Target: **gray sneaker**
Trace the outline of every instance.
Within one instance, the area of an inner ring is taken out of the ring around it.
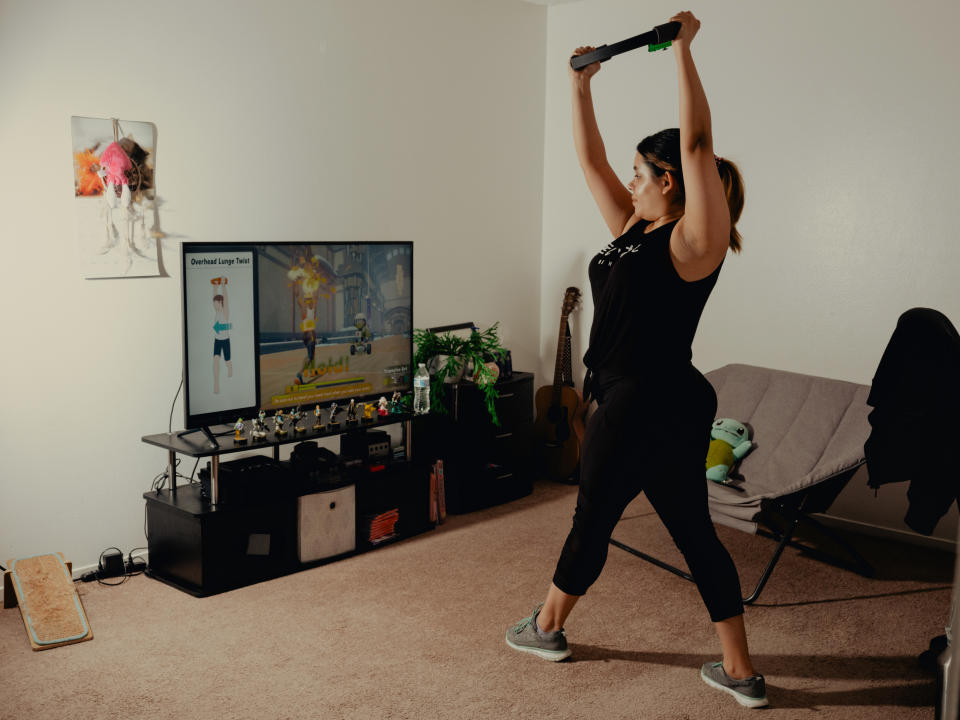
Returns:
[[[760,674],[740,680],[729,677],[723,668],[722,662],[708,662],[703,665],[700,674],[704,682],[713,687],[730,694],[743,706],[751,708],[764,707],[768,705],[766,694],[764,677]]]
[[[531,653],[546,660],[555,661],[560,661],[571,655],[563,629],[546,633],[539,633],[536,626],[536,618],[544,604],[540,603],[534,610],[530,617],[525,618],[515,625],[509,628],[506,633],[506,643],[511,647],[519,651]]]

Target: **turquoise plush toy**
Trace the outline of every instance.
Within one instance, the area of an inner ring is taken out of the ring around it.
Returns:
[[[744,424],[736,420],[728,418],[719,418],[713,424],[711,430],[711,437],[706,462],[706,478],[721,484],[729,483],[728,475],[735,464],[749,453],[753,446],[748,430]]]

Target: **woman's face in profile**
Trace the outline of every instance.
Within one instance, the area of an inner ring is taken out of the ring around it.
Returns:
[[[628,184],[635,213],[638,218],[653,220],[664,214],[661,210],[666,204],[662,190],[665,176],[656,177],[643,157],[637,152],[634,161],[634,176]]]

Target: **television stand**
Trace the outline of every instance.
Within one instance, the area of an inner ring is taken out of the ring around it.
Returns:
[[[209,440],[213,447],[219,449],[220,447],[219,443],[215,436],[208,426],[203,426],[193,429],[180,431],[177,435],[178,438],[197,432],[202,432]]]
[[[190,437],[200,430],[186,430],[178,432],[164,433],[142,436],[141,441],[167,450],[168,456],[167,471],[171,496],[176,497],[177,491],[176,472],[177,454],[198,458],[206,457],[210,459],[211,482],[209,504],[214,509],[219,502],[219,465],[220,455],[238,452],[246,452],[272,448],[274,459],[280,460],[280,445],[341,435],[340,428],[330,429],[328,425],[318,428],[310,428],[299,434],[293,433],[280,438],[271,433],[266,437],[243,445],[221,446],[208,427],[203,428],[204,434],[213,443],[213,447],[206,443],[200,443]],[[363,425],[364,430],[398,423],[402,424],[403,443],[407,458],[412,457],[411,447],[412,435],[410,426],[413,416],[407,412],[391,416],[386,420]]]
[[[429,530],[436,524],[430,517],[430,461],[427,455],[415,460],[412,454],[412,426],[421,422],[407,413],[358,427],[357,434],[401,423],[403,445],[384,462],[373,462],[375,455],[363,459],[351,448],[348,457],[354,460],[330,466],[279,460],[279,446],[342,433],[324,428],[279,438],[273,435],[244,446],[223,442],[213,449],[202,434],[174,432],[143,436],[143,442],[168,450],[169,487],[145,492],[149,564],[147,575],[197,597],[209,595],[327,563]],[[209,459],[209,480],[176,486],[177,454]],[[256,459],[255,455],[230,462],[232,453],[271,449],[274,462],[243,462]]]

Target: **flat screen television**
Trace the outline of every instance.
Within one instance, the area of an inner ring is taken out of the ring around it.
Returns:
[[[268,413],[300,407],[312,419],[315,406],[322,406],[325,422],[331,402],[343,407],[352,399],[360,403],[412,390],[412,242],[218,244],[183,242],[181,248],[185,428],[196,429],[253,418],[261,409]]]

